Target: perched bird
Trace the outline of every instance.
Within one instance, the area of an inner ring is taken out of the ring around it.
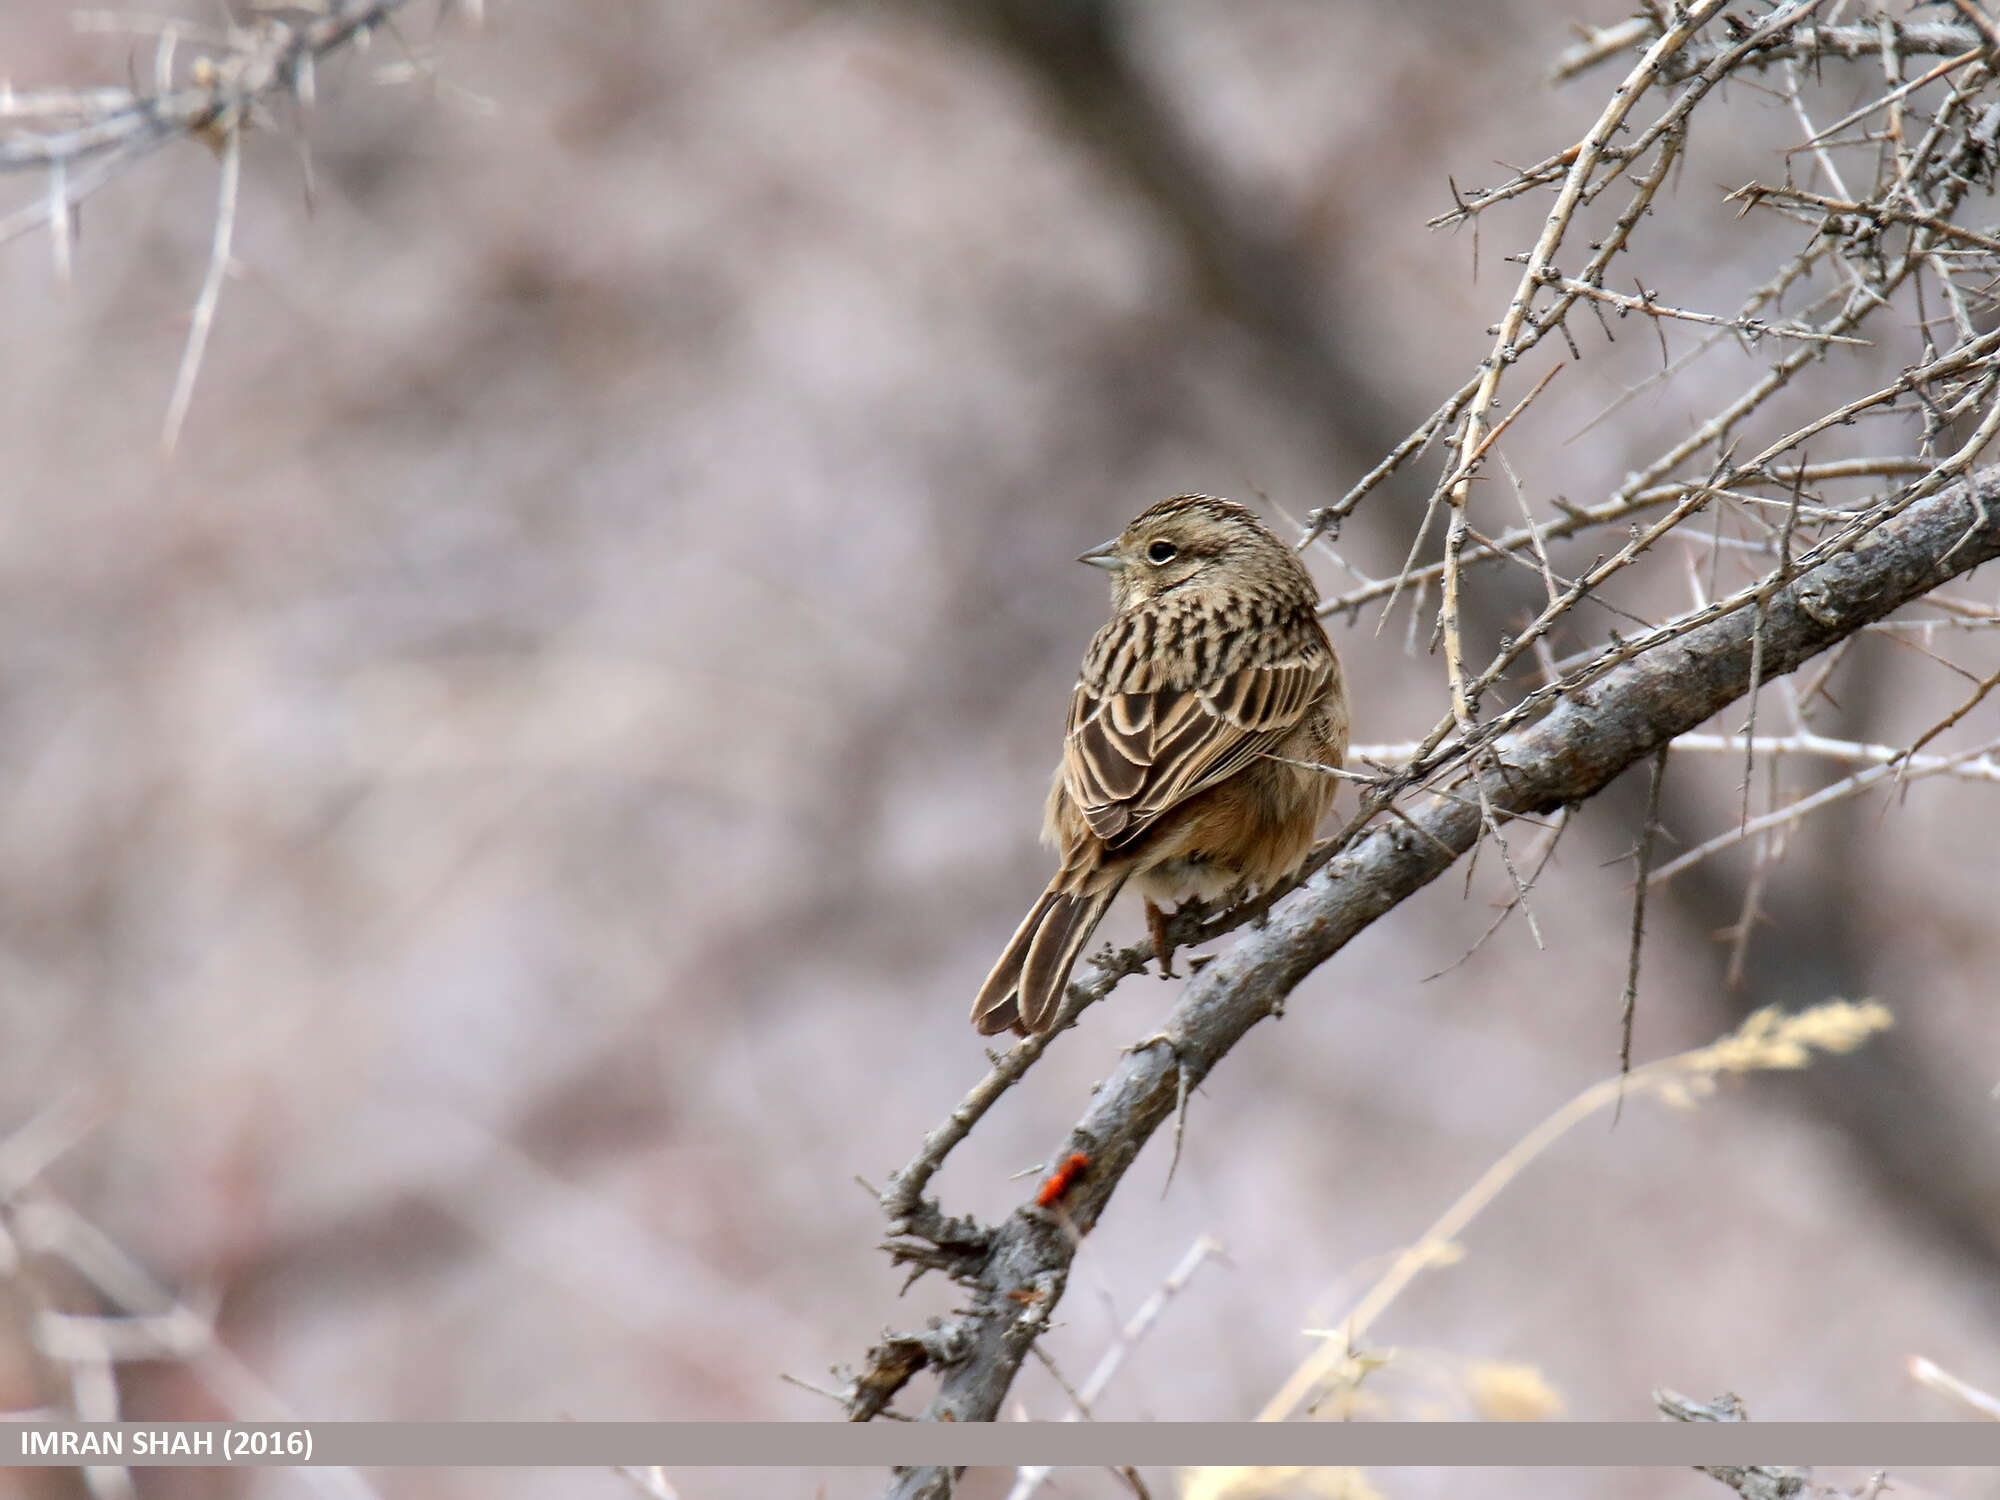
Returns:
[[[1297,872],[1333,799],[1348,740],[1348,707],[1340,664],[1316,614],[1316,587],[1295,554],[1245,507],[1211,496],[1183,495],[1152,505],[1116,537],[1078,559],[1111,572],[1113,616],[1090,643],[1072,699],[1062,759],[1046,804],[1043,838],[1061,853],[1061,867],[1018,928],[975,1000],[971,1020],[982,1034],[1043,1032],[1052,1026],[1074,962],[1124,883],[1137,881],[1164,965],[1168,955],[1158,900],[1205,898],[1271,885]]]

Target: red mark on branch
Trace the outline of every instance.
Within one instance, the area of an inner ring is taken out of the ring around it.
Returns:
[[[1084,1153],[1073,1153],[1043,1184],[1037,1196],[1036,1202],[1039,1207],[1048,1208],[1062,1198],[1077,1177],[1088,1167],[1089,1159]]]

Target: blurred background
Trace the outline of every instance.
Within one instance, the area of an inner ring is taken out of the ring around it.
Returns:
[[[986,1070],[968,1000],[1050,867],[1034,838],[1076,662],[1105,609],[1101,577],[1070,562],[1155,498],[1200,489],[1253,503],[1283,530],[1336,497],[1477,365],[1546,203],[1532,196],[1456,233],[1423,227],[1452,197],[1579,139],[1615,78],[1543,82],[1575,19],[1609,25],[1626,9],[1567,0],[1233,0],[1152,5],[499,2],[476,29],[413,4],[390,34],[321,66],[306,181],[294,122],[249,137],[231,276],[177,452],[158,436],[214,228],[216,161],[182,141],[84,205],[67,286],[34,236],[0,249],[0,1154],[173,1296],[214,1317],[223,1356],[122,1365],[128,1416],[211,1417],[262,1400],[316,1419],[834,1418],[835,1367],[953,1302],[953,1287],[898,1288],[871,1193]],[[1910,1355],[2000,1385],[1999,790],[1936,779],[1805,822],[1764,882],[1738,985],[1724,980],[1753,865],[1736,849],[1654,894],[1634,1058],[1703,1044],[1759,1005],[1878,996],[1897,1028],[1853,1057],[1736,1082],[1689,1114],[1645,1102],[1589,1123],[1521,1177],[1375,1331],[1398,1355],[1367,1415],[1648,1418],[1654,1387],[1742,1395],[1754,1419],[1945,1419],[1964,1413],[1908,1378]],[[1195,1096],[1172,1190],[1158,1140],[1083,1251],[1048,1352],[1075,1383],[1201,1235],[1222,1242],[1127,1360],[1096,1414],[1161,1420],[1251,1416],[1374,1273],[1540,1118],[1616,1067],[1642,772],[1580,811],[1533,897],[1544,949],[1516,917],[1459,968],[1509,888],[1496,860],[1437,882],[1324,967]],[[1532,500],[1593,501],[1765,364],[1729,342],[1612,420],[1572,435],[1661,356],[1652,328],[1594,338],[1502,446]],[[1638,256],[1663,299],[1729,314],[1799,231],[1720,202],[1799,128],[1783,100],[1739,88],[1703,127]],[[954,1156],[936,1184],[947,1210],[1004,1215],[1125,1044],[1151,1032],[1176,990],[1141,976],[1067,1035]],[[1942,716],[2000,661],[1989,633],[1926,646],[1871,636],[1839,664],[1831,733],[1895,743]],[[1419,739],[1446,708],[1441,660],[1421,623],[1336,620],[1363,743]],[[122,83],[150,37],[76,28],[65,4],[0,9],[0,69],[18,85]],[[39,1311],[89,1306],[51,1256],[0,1284],[0,1410],[67,1404],[70,1376],[34,1339]],[[614,1473],[369,1474],[383,1497],[633,1494]],[[1338,546],[1369,577],[1402,562],[1436,459],[1363,505]],[[1716,757],[1670,785],[1668,834],[1690,846],[1734,819],[1741,767]],[[880,1476],[686,1472],[683,1496],[870,1494]],[[140,1473],[145,1496],[301,1494],[306,1475]],[[1475,601],[1484,643],[1539,602],[1538,576],[1487,570]],[[1432,1472],[1370,1476],[1387,1496],[1511,1492],[1517,1479]],[[1032,1361],[1015,1389],[1022,1413],[1062,1416],[1064,1392]],[[1625,1475],[1621,1494],[1722,1494],[1697,1474]],[[1518,1364],[1548,1391],[1522,1410],[1481,1405]],[[19,1495],[83,1494],[76,1475],[11,1473]],[[1605,1475],[1545,1474],[1541,1494],[1602,1494]],[[1054,1494],[1125,1494],[1109,1475],[1070,1474]],[[1822,119],[1865,95],[1829,66]],[[1519,519],[1497,483],[1480,492],[1496,529]],[[2000,734],[1989,702],[1947,744]],[[1949,1475],[1903,1493],[1994,1493]],[[1313,553],[1329,596],[1354,579]]]

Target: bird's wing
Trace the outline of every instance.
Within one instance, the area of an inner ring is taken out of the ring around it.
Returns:
[[[1248,662],[1211,682],[1184,687],[1149,687],[1147,671],[1127,674],[1134,687],[1080,681],[1073,696],[1064,756],[1064,784],[1095,836],[1114,847],[1129,842],[1171,807],[1232,774],[1285,738],[1322,692],[1333,667],[1329,652],[1305,651],[1267,662]]]

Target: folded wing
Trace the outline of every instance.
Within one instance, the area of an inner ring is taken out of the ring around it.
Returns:
[[[1210,684],[1176,688],[1098,689],[1080,682],[1073,698],[1065,747],[1064,775],[1067,788],[1094,834],[1114,848],[1132,842],[1167,810],[1238,771],[1252,759],[1273,749],[1296,727],[1325,686],[1333,667],[1329,653],[1315,653],[1271,662],[1246,664]]]

